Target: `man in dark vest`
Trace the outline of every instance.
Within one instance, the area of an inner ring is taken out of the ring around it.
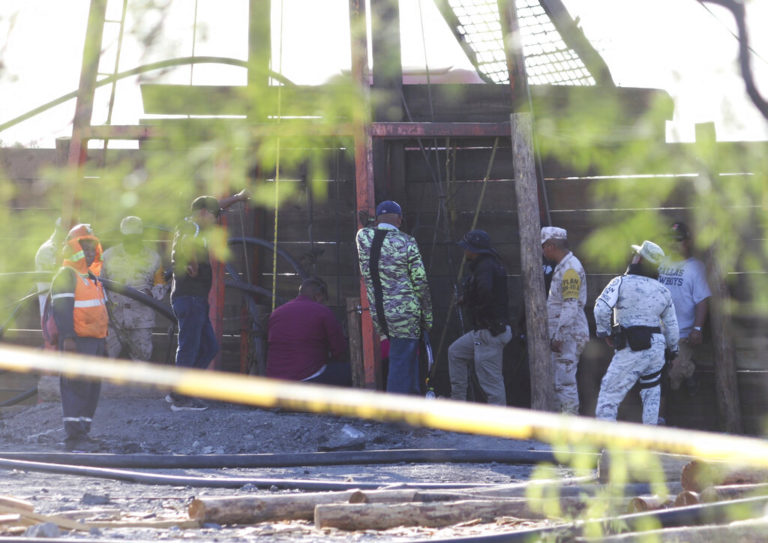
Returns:
[[[507,276],[499,255],[492,247],[489,235],[484,230],[471,230],[458,243],[464,250],[470,273],[464,278],[462,295],[459,300],[472,329],[453,342],[449,348],[448,355],[452,399],[466,400],[470,373],[473,368],[488,404],[506,405],[506,394],[502,371],[504,346],[513,338],[508,313]]]

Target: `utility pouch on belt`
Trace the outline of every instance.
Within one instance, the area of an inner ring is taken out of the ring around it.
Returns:
[[[611,331],[611,333],[614,347],[617,351],[626,348],[627,344],[627,338],[625,333],[625,329],[620,325],[613,325]]]
[[[651,345],[651,336],[655,333],[661,333],[660,327],[632,326],[624,329],[629,346],[632,351],[638,351],[650,349]]]

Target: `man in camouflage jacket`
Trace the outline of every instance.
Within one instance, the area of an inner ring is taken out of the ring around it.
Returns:
[[[402,220],[402,210],[396,202],[387,200],[380,203],[376,209],[377,225],[365,227],[358,231],[356,238],[360,270],[365,282],[372,320],[379,334],[389,339],[389,362],[386,390],[392,392],[411,394],[419,394],[417,348],[422,329],[430,329],[433,321],[431,301],[426,273],[416,241],[413,237],[399,230]]]
[[[669,290],[657,280],[658,267],[664,257],[664,252],[658,245],[646,240],[641,246],[633,245],[635,253],[625,275],[614,278],[605,288],[596,301],[594,309],[597,336],[605,339],[616,351],[602,381],[596,409],[596,418],[606,420],[616,420],[619,406],[629,390],[639,381],[641,390],[640,394],[643,406],[642,420],[644,424],[658,425],[661,373],[665,363],[665,347],[675,356],[678,350],[679,332],[675,309]],[[615,312],[615,323],[622,328],[612,334],[612,316]]]
[[[581,263],[569,249],[567,241],[567,231],[562,228],[548,226],[541,229],[542,252],[546,260],[555,265],[547,298],[548,328],[549,343],[554,376],[555,396],[558,410],[564,413],[579,414],[579,399],[576,376],[580,356],[589,338],[589,329],[584,309],[587,298],[586,274]]]

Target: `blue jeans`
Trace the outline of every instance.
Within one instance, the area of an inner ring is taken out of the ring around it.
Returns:
[[[209,318],[209,306],[207,298],[195,296],[177,296],[172,301],[172,308],[178,322],[178,343],[175,362],[178,367],[205,369],[218,352],[218,346],[212,325]]]
[[[351,373],[350,364],[345,362],[328,362],[324,371],[319,375],[312,379],[306,379],[304,382],[320,384],[325,384],[346,387],[351,386]]]
[[[418,356],[417,358],[419,340],[411,338],[390,338],[388,373],[386,391],[405,394],[419,394],[418,371]]]

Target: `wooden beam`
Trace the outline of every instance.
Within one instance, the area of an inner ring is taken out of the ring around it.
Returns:
[[[373,158],[373,143],[370,124],[361,120],[354,128],[355,152],[355,166],[356,206],[359,229],[364,226],[360,220],[361,212],[370,216],[375,216],[375,204]],[[355,78],[361,86],[365,95],[363,107],[370,108],[367,60],[367,41],[365,7],[365,0],[349,0],[352,53],[352,71]],[[361,322],[364,363],[364,380],[365,388],[380,389],[382,384],[380,380],[380,355],[368,301],[365,283],[361,275],[359,283],[362,311]]]
[[[510,124],[506,122],[374,122],[372,128],[372,136],[379,138],[396,138],[400,139],[417,138],[448,137],[452,138],[465,137],[508,137],[510,133]]]
[[[369,125],[371,138],[396,139],[408,139],[441,137],[458,138],[476,138],[509,137],[511,124],[507,122],[374,122]],[[304,134],[321,135],[329,137],[348,137],[354,134],[354,126],[350,124],[342,124],[332,127],[317,124],[310,121],[282,121],[279,125],[270,123],[249,124],[253,137],[284,137],[299,136]],[[156,125],[97,125],[84,128],[82,134],[89,139],[109,139],[142,140],[163,137],[163,127]],[[243,120],[234,119],[226,122],[239,123]]]
[[[512,112],[531,111],[528,102],[528,86],[522,42],[516,8],[514,0],[497,0],[500,18],[506,61],[509,77],[509,84],[512,94]]]
[[[104,21],[106,16],[107,0],[91,0],[82,59],[80,78],[76,101],[71,140],[69,144],[67,164],[70,168],[79,169],[86,163],[88,140],[83,136],[83,132],[91,123],[92,111],[102,43]],[[69,191],[72,196],[64,199],[64,207],[62,215],[67,221],[78,216],[79,210],[79,202],[77,198],[77,187],[69,187]]]
[[[271,0],[249,0],[249,25],[248,84],[249,88],[254,88],[266,89],[269,84],[269,79],[271,55]]]
[[[714,370],[715,374],[715,394],[723,431],[730,433],[742,433],[743,429],[734,347],[732,342],[733,332],[730,315],[733,313],[730,295],[725,280],[725,275],[720,266],[717,243],[707,253],[705,259],[708,281],[712,294],[709,305],[709,314],[715,358]],[[703,123],[696,126],[697,141],[695,149],[701,160],[702,168],[701,175],[715,183],[720,179],[714,123]]]
[[[515,191],[518,209],[518,221],[521,250],[521,270],[523,285],[527,341],[531,383],[531,408],[550,412],[553,407],[554,386],[547,330],[547,315],[544,280],[542,268],[542,253],[540,239],[540,224],[535,165],[533,157],[531,115],[527,113],[518,113],[511,115],[515,181]]]

